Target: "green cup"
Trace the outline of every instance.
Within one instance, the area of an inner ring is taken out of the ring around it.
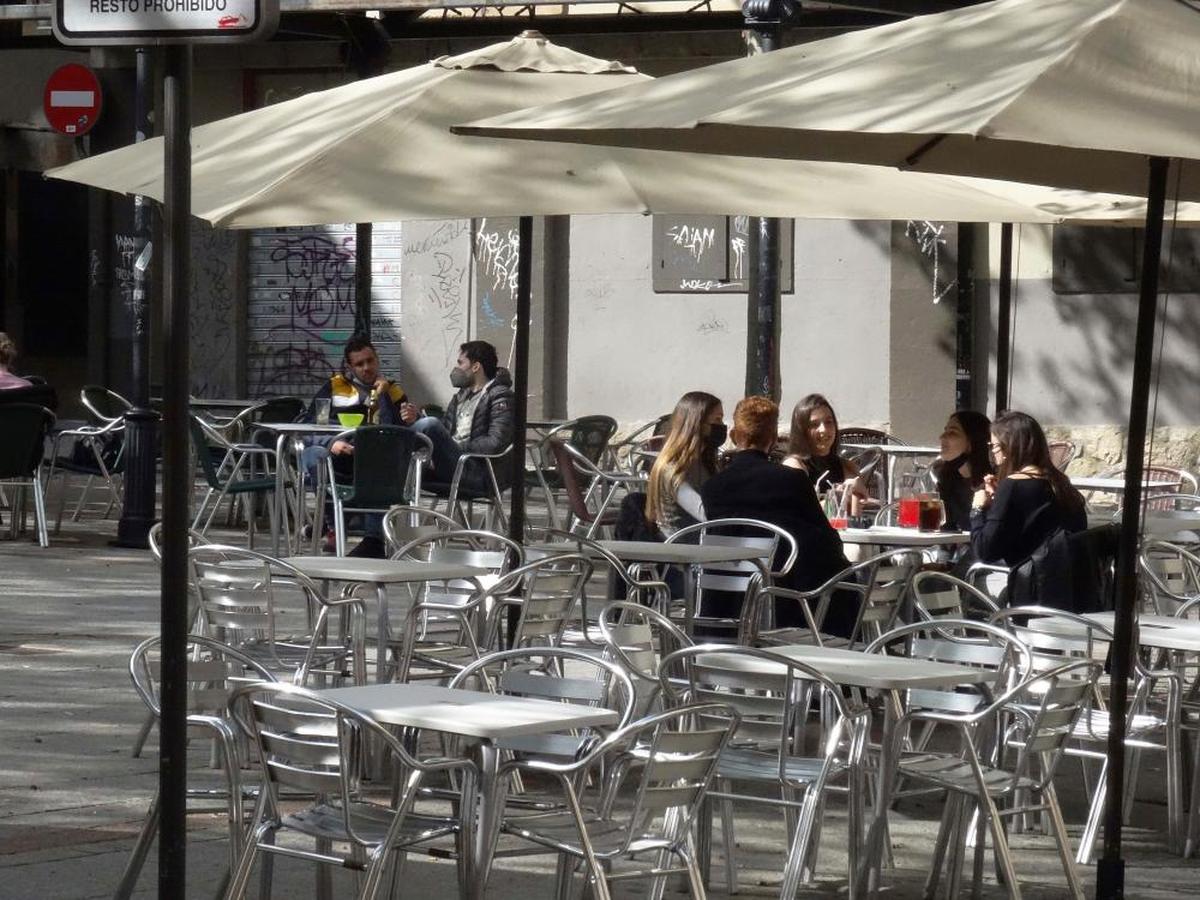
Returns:
[[[363,413],[338,413],[337,418],[341,425],[346,428],[355,428],[362,424],[364,417]]]

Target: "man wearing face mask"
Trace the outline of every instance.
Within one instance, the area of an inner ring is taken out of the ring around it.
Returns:
[[[432,476],[428,485],[436,491],[438,484],[447,485],[451,482],[459,459],[465,453],[494,454],[511,445],[513,438],[513,416],[514,396],[511,386],[497,376],[498,359],[495,347],[486,341],[474,340],[461,345],[457,361],[449,376],[451,385],[457,390],[440,419],[430,416],[420,417],[413,404],[403,403],[400,410],[401,419],[414,430],[427,436],[433,445]],[[469,494],[486,491],[486,473],[481,461],[469,460],[464,470],[461,488]],[[508,486],[510,467],[501,460],[495,462],[494,469],[501,488]]]

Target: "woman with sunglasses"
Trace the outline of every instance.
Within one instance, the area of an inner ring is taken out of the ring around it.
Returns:
[[[1086,530],[1087,522],[1084,501],[1067,477],[1053,465],[1044,433],[1037,421],[1025,413],[1012,411],[1001,414],[992,424],[990,450],[997,474],[984,476],[982,487],[974,495],[971,514],[972,549],[981,561],[1016,567],[1028,559],[1059,530],[1070,533]]]

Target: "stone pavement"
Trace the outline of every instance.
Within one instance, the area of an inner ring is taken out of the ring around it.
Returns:
[[[26,539],[7,540],[7,510],[0,540],[0,892],[1,900],[81,900],[111,896],[156,785],[155,737],[141,758],[133,759],[129,751],[145,712],[130,687],[126,666],[129,652],[142,639],[157,632],[158,602],[157,568],[149,552],[109,548],[116,522],[91,516],[80,524],[67,523],[45,551]],[[1161,761],[1146,755],[1142,767],[1142,796],[1125,837],[1128,897],[1154,900],[1195,896],[1200,890],[1200,863],[1183,861],[1165,851],[1165,806],[1150,799],[1161,795]],[[896,869],[885,874],[889,897],[919,897],[937,827],[938,799],[907,802],[892,818]],[[781,817],[759,806],[738,819],[739,869],[743,895],[776,896],[784,843]],[[226,862],[222,816],[190,817],[188,897],[209,897],[215,891]],[[1051,840],[1029,833],[1012,838],[1024,895],[1038,900],[1067,896]],[[500,861],[489,886],[492,897],[551,896],[554,869],[544,856]],[[844,814],[835,800],[827,815],[816,887],[802,889],[801,897],[838,898],[844,855]],[[413,856],[402,880],[409,896],[450,896],[455,888],[453,865]],[[282,858],[276,864],[276,897],[311,896],[313,883],[310,865]],[[1077,766],[1067,762],[1060,776],[1072,835],[1077,838],[1084,811]],[[153,850],[136,897],[156,896]],[[335,897],[353,897],[353,880],[347,872],[334,875]],[[198,777],[204,776],[207,755],[196,748],[190,761]],[[719,852],[711,894],[724,897]],[[1004,897],[1007,893],[989,878],[984,897]],[[1094,867],[1081,872],[1089,895],[1094,891]],[[617,896],[635,896],[640,886],[624,882]]]

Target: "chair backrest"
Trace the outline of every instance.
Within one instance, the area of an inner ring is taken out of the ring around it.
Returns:
[[[231,646],[203,636],[189,635],[186,643],[187,667],[187,711],[189,715],[214,715],[222,718],[226,715],[231,691],[240,685],[259,681],[273,682],[277,679],[268,669]],[[135,690],[151,712],[157,717],[161,715],[160,684],[162,674],[161,637],[154,637],[144,641],[135,648],[129,660],[129,673]]]
[[[601,415],[582,416],[565,424],[554,432],[556,438],[563,438],[593,464],[598,465],[602,456],[618,426],[612,417]]]
[[[1048,442],[1051,462],[1059,470],[1065,472],[1069,464],[1077,455],[1077,447],[1071,440],[1057,440]]]
[[[1011,769],[1010,789],[1031,786],[1038,791],[1051,783],[1068,741],[1076,736],[1076,723],[1088,706],[1103,668],[1102,662],[1081,659],[1067,662],[1039,672],[1017,688],[1012,700],[1004,707],[1013,719],[1008,735],[1008,743],[1017,747],[1017,754]]]
[[[660,682],[665,699],[674,700],[679,697],[678,684],[686,684],[686,701],[696,703],[725,703],[734,708],[741,716],[733,741],[774,757],[779,779],[786,782],[789,760],[806,754],[800,742],[806,731],[811,707],[836,711],[836,719],[821,730],[817,743],[807,754],[824,760],[824,765],[840,765],[864,751],[868,710],[817,669],[771,650],[718,644],[701,644],[680,649],[664,657],[660,665]]]
[[[392,551],[418,538],[441,532],[461,529],[462,523],[447,514],[423,507],[401,505],[393,506],[383,517],[383,531],[387,547]]]
[[[1011,633],[1030,649],[1033,674],[1049,671],[1068,662],[1083,661],[1104,665],[1113,639],[1112,630],[1080,615],[1047,607],[1031,606],[1016,606],[999,610],[991,619],[992,623]],[[1134,654],[1129,704],[1130,716],[1144,704],[1150,684],[1140,658]],[[1100,740],[1100,734],[1093,734],[1093,739]]]
[[[216,544],[194,546],[188,553],[190,579],[199,604],[202,627],[214,636],[239,649],[261,648],[269,669],[291,672],[295,683],[304,684],[315,661],[313,653],[327,637],[330,615],[328,600],[315,582],[286,562],[252,550]],[[347,641],[357,641],[362,634],[361,605],[347,610],[358,615],[349,623]],[[362,659],[355,659],[356,666],[362,666]]]
[[[466,665],[449,683],[451,688],[463,688],[548,701],[611,709],[619,713],[617,728],[623,728],[633,720],[636,710],[636,693],[630,676],[618,662],[576,649],[556,647],[529,647],[492,652]],[[593,732],[589,729],[577,729],[569,734],[548,734],[500,741],[502,747],[541,757],[573,759],[582,747],[591,742]]]
[[[298,421],[307,412],[307,404],[301,398],[289,396],[268,398],[263,404],[257,406],[252,414],[253,421],[267,423],[289,423]]]
[[[620,850],[628,850],[634,842],[650,837],[678,846],[692,834],[692,825],[725,750],[740,725],[739,712],[727,703],[699,703],[680,706],[639,719],[593,748],[581,767],[598,766],[594,783],[605,788],[607,801],[602,807],[614,810],[613,820],[625,836]],[[639,779],[632,804],[626,808],[612,802],[627,780]],[[599,777],[602,772],[613,772],[612,779]]]
[[[163,522],[159,521],[152,525],[148,532],[148,545],[156,560],[161,563],[162,555],[161,543],[162,539]],[[188,546],[189,550],[195,547],[212,543],[206,536],[190,528],[187,530]]]
[[[1174,615],[1183,604],[1200,595],[1200,557],[1181,546],[1165,541],[1149,541],[1143,544],[1139,556],[1139,567],[1141,571],[1143,594],[1148,597],[1155,612],[1164,615]]]
[[[609,602],[600,612],[598,626],[605,649],[605,655],[619,662],[635,679],[635,687],[642,687],[642,683],[648,683],[658,690],[660,658],[684,647],[693,646],[693,641],[666,616],[652,608],[636,602],[618,600]]]
[[[13,403],[26,403],[44,407],[53,411],[58,409],[58,402],[56,390],[50,385],[43,383],[33,383],[28,386],[0,390],[0,405],[5,405]]]
[[[0,403],[0,456],[0,479],[31,479],[38,471],[43,457],[45,438],[55,419],[54,414],[42,406],[28,403]]]
[[[356,428],[353,434],[354,452],[353,497],[345,505],[352,509],[385,509],[397,504],[409,503],[416,495],[415,479],[418,466],[432,455],[432,445],[427,437],[405,427],[389,425],[373,425]]]
[[[574,455],[563,440],[551,439],[544,444],[553,457],[555,467],[566,493],[571,514],[578,522],[589,524],[595,520],[595,513],[587,506],[587,499],[596,476],[595,472],[585,470],[590,460],[578,458],[583,455],[578,451]]]
[[[1027,679],[1034,670],[1032,653],[1018,637],[1000,627],[984,622],[947,617],[929,622],[919,622],[900,626],[882,635],[866,647],[866,652],[965,666],[988,671],[992,676],[986,684],[976,685],[967,683],[940,688],[924,688],[907,691],[906,708],[961,714],[969,714],[987,706],[993,698]]]
[[[209,487],[220,490],[222,483],[218,470],[218,463],[214,461],[214,452],[218,454],[222,451],[229,453],[231,446],[227,439],[218,431],[196,414],[192,413],[188,417],[193,447],[204,478]]]
[[[558,646],[564,632],[575,619],[584,593],[585,586],[593,571],[592,563],[584,555],[567,553],[535,560],[511,571],[484,592],[484,600],[490,598],[496,603],[487,642],[494,645],[498,628],[498,611],[502,606],[515,604],[519,610],[517,622],[511,633],[511,646],[515,648],[534,646]]]
[[[666,543],[686,543],[697,541],[702,545],[746,547],[761,550],[758,561],[768,574],[767,581],[772,583],[789,572],[797,557],[797,545],[791,534],[778,526],[755,519],[725,518],[709,520],[679,529],[667,539]],[[753,561],[736,561],[723,563],[707,563],[700,567],[696,585],[695,610],[702,610],[706,594],[729,597],[735,595],[747,598],[759,588],[762,580],[760,566]]]
[[[920,571],[913,575],[910,588],[914,611],[920,619],[935,622],[944,619],[987,619],[999,609],[991,598],[968,582],[947,573],[935,571]]]
[[[86,385],[81,389],[80,398],[81,403],[95,418],[99,422],[105,424],[123,418],[126,412],[132,409],[132,403],[120,394],[102,386],[96,385]]]
[[[866,591],[859,609],[858,621],[852,636],[854,640],[865,642],[875,639],[891,628],[900,615],[908,595],[911,579],[923,563],[923,556],[919,551],[912,550],[883,553],[875,557],[876,565],[867,569]]]
[[[670,589],[666,583],[653,578],[645,577],[648,572],[652,574],[653,570],[647,567],[629,566],[598,541],[576,533],[548,527],[529,528],[527,542],[542,541],[549,543],[564,542],[574,544],[574,551],[584,554],[594,563],[606,563],[611,580],[624,589],[625,598],[642,604],[666,608],[670,600]],[[526,549],[526,559],[531,561],[553,555],[550,551]],[[585,589],[581,607],[581,612],[586,622],[588,596]]]
[[[904,445],[908,443],[883,430],[854,426],[850,427],[838,427],[838,439],[840,444],[857,444],[886,446],[891,445]]]
[[[465,605],[476,593],[475,580],[483,587],[490,587],[511,570],[520,567],[524,561],[523,547],[505,536],[485,529],[459,529],[451,531],[442,531],[417,538],[397,549],[392,558],[417,560],[426,562],[474,566],[489,571],[488,575],[480,576],[473,581],[462,579],[451,579],[443,581],[427,581],[419,586],[418,602],[457,606]]]

